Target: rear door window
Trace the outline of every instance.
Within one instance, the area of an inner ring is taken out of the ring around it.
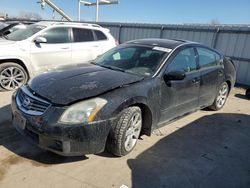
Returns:
[[[107,40],[107,39],[106,35],[102,32],[97,30],[94,30],[95,36],[96,34],[96,39],[99,40]]]
[[[217,65],[220,58],[219,54],[217,54],[217,53],[205,48],[198,47],[197,50],[199,57],[199,64],[201,68],[210,67]]]
[[[74,43],[75,42],[89,42],[94,41],[94,38],[92,30],[88,29],[77,28],[73,28]]]
[[[70,41],[69,32],[68,28],[60,27],[58,28],[53,28],[46,31],[40,36],[42,36],[47,39],[47,43],[50,44],[67,43],[71,42]]]

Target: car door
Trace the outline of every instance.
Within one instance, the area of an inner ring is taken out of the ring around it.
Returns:
[[[197,69],[197,62],[195,49],[193,47],[189,47],[181,50],[172,59],[167,67],[164,75],[168,75],[174,72],[179,71],[185,73],[185,78],[182,80],[169,80],[163,79],[162,83],[161,96],[161,115],[160,122],[164,122],[182,115],[193,110],[197,108],[199,103],[200,74],[200,73]]]
[[[81,63],[85,63],[91,60],[94,60],[98,55],[102,54],[102,50],[101,46],[99,42],[95,40],[93,32],[91,29],[81,28],[72,28],[73,34],[72,53],[72,63],[76,64]]]
[[[197,47],[198,58],[199,62],[199,67],[201,75],[200,97],[200,102],[199,106],[201,107],[205,107],[212,104],[217,94],[217,91],[220,84],[224,79],[224,73],[223,66],[220,62],[220,55],[217,53],[209,49],[201,47]]]
[[[42,72],[51,69],[69,64],[71,64],[71,41],[70,37],[69,28],[65,27],[55,27],[57,28],[52,28],[45,31],[39,36],[44,38],[48,41],[44,43],[40,43],[32,42],[30,50],[30,57],[31,61],[35,66],[36,67],[38,72]]]

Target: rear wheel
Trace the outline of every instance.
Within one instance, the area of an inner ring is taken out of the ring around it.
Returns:
[[[216,111],[221,109],[225,104],[229,93],[229,87],[227,83],[225,82],[224,81],[221,85],[215,100],[214,101],[214,102],[209,108]]]
[[[117,156],[123,156],[127,154],[133,150],[135,146],[140,135],[142,124],[142,118],[141,109],[138,107],[130,107],[124,110],[123,110],[115,127],[112,128],[107,142],[107,150]]]
[[[0,87],[6,90],[15,90],[25,84],[28,80],[28,75],[24,68],[21,66],[15,63],[13,63],[9,62],[11,63],[6,63],[0,64]]]

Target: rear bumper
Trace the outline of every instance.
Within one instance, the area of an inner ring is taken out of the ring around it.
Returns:
[[[111,125],[114,121],[112,120],[105,120],[82,125],[64,125],[55,123],[51,124],[45,121],[46,117],[34,116],[28,115],[19,110],[16,104],[15,99],[13,95],[11,108],[12,108],[12,117],[14,117],[13,115],[18,116],[25,121],[24,127],[22,127],[13,122],[13,124],[17,130],[19,132],[31,141],[37,145],[42,148],[64,156],[78,156],[86,154],[93,154],[102,152],[105,148],[106,142],[109,132]]]

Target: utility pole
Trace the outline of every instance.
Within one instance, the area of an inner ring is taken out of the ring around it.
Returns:
[[[39,3],[41,4],[41,8],[43,9],[45,8],[45,4],[47,4],[54,10],[58,12],[56,13],[58,13],[64,18],[69,21],[72,21],[72,19],[66,14],[50,0],[41,0]]]
[[[96,20],[94,21],[98,22],[99,18],[99,0],[97,0],[96,3]]]
[[[96,16],[95,21],[98,22],[99,20],[99,6],[102,5],[107,5],[118,4],[118,0],[96,0],[96,2],[94,3],[92,3],[88,1],[78,0],[78,21],[80,21],[81,8],[80,7],[82,2],[84,5],[85,6],[96,6]]]

